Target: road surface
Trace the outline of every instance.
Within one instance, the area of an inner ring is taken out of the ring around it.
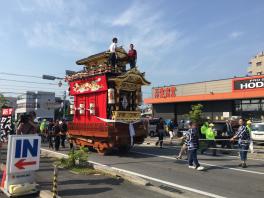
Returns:
[[[133,174],[141,176],[161,186],[168,186],[180,190],[189,190],[193,192],[196,192],[204,196],[216,197],[251,198],[264,197],[264,160],[248,160],[248,168],[244,169],[238,167],[239,159],[234,156],[224,156],[222,155],[214,157],[209,155],[198,155],[201,165],[205,166],[206,170],[202,172],[188,168],[185,160],[176,161],[175,155],[178,151],[174,148],[165,148],[161,149],[154,146],[135,146],[129,154],[119,156],[115,154],[108,156],[101,156],[95,153],[91,153],[89,160],[128,171]]]

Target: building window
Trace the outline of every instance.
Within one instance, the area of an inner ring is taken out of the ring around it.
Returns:
[[[256,66],[261,66],[262,64],[262,62],[258,62],[257,61]]]
[[[262,72],[257,72],[257,75],[262,75]]]

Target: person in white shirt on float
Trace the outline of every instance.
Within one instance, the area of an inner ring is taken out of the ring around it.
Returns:
[[[109,62],[112,67],[115,67],[116,65],[117,59],[116,52],[118,39],[115,37],[112,39],[112,43],[109,48],[110,54],[109,58]]]

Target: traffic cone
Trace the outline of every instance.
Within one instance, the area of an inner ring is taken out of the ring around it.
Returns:
[[[1,184],[1,188],[4,188],[5,187],[6,173],[6,167],[4,167],[2,179]]]

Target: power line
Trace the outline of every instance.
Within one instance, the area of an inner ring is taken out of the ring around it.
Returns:
[[[23,88],[28,89],[39,89],[37,90],[44,89],[51,89],[48,87],[37,87],[27,86],[15,85],[16,88],[13,87],[15,86],[10,85],[9,83],[9,85],[3,84],[0,85],[2,86],[1,89],[16,89],[18,88],[23,89]],[[66,90],[69,88],[65,87],[60,87],[62,88],[52,88],[52,90],[55,90],[62,91],[66,89]]]
[[[12,73],[0,72],[0,74],[7,75],[16,76],[29,77],[42,79],[42,77],[38,76],[31,75],[19,74]]]
[[[59,84],[51,83],[44,83],[31,81],[27,81],[17,80],[6,79],[0,78],[0,80],[2,80],[16,82],[30,83],[33,84],[31,83],[35,84],[39,84],[52,85],[57,85]],[[62,84],[65,85],[67,84]]]

